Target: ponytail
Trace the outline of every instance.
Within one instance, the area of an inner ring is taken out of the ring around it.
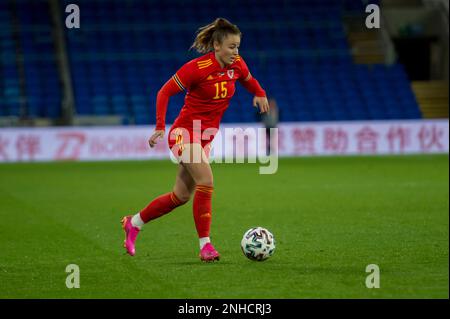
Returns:
[[[202,27],[197,30],[197,34],[194,42],[190,48],[195,50],[200,53],[206,53],[212,51],[214,48],[214,41],[221,43],[228,34],[232,34],[241,36],[241,33],[238,27],[227,20],[223,18],[217,18],[216,20],[209,24]]]

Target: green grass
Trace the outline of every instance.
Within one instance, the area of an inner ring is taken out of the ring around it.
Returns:
[[[137,242],[137,256],[126,256],[122,247],[123,235],[119,222],[122,215],[136,212],[156,196],[171,190],[176,175],[176,166],[168,161],[6,164],[0,165],[0,298],[449,298],[449,271],[449,201],[448,155],[430,156],[339,157],[282,159],[275,175],[258,175],[258,164],[213,164],[215,183],[213,206],[212,240],[223,257],[219,263],[203,264],[198,260],[198,242],[193,221],[191,202],[167,215],[146,225]],[[256,225],[266,227],[273,232],[277,240],[277,248],[273,257],[265,262],[252,262],[243,256],[239,246],[241,237],[248,228]],[[67,289],[65,266],[71,263],[80,265],[81,289]],[[380,289],[367,289],[365,285],[367,264],[378,264],[381,274]]]

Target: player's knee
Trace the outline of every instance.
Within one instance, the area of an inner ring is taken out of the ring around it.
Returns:
[[[190,199],[191,197],[191,193],[187,192],[184,192],[174,191],[175,196],[179,199],[182,203],[183,204],[187,203]]]
[[[197,180],[199,181],[196,181],[196,184],[199,185],[211,187],[215,186],[214,185],[212,176],[211,178],[203,177]]]

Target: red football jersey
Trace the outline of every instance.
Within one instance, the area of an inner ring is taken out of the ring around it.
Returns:
[[[248,68],[242,57],[238,56],[233,63],[222,68],[216,59],[213,51],[198,58],[191,60],[181,67],[172,78],[181,90],[186,90],[185,102],[179,115],[174,122],[173,127],[183,127],[189,130],[193,125],[193,120],[201,120],[201,127],[202,131],[208,128],[218,128],[223,114],[227,108],[231,99],[235,92],[235,84],[236,80],[243,80],[247,79],[251,76]]]

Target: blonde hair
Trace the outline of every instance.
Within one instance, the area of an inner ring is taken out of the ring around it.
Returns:
[[[195,50],[200,53],[206,53],[212,51],[214,48],[214,41],[221,43],[228,34],[232,34],[242,36],[242,35],[238,27],[226,19],[222,18],[217,18],[216,20],[209,24],[199,28],[194,42],[190,48]]]

